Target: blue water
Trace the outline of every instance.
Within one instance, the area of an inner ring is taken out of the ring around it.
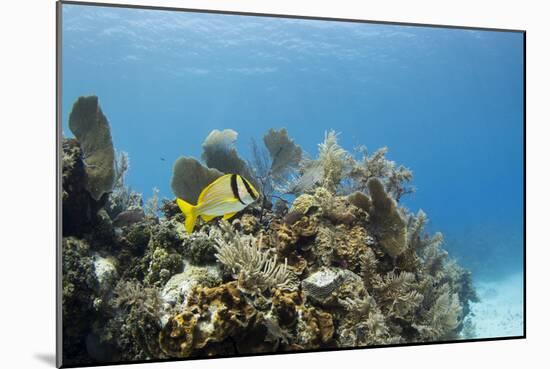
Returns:
[[[231,128],[239,132],[237,147],[242,157],[249,157],[251,138],[260,139],[269,127],[286,127],[291,137],[313,156],[327,129],[337,129],[342,146],[349,150],[362,143],[372,151],[383,146],[389,146],[389,158],[412,169],[417,192],[403,199],[403,203],[414,212],[421,208],[431,217],[430,230],[444,232],[450,254],[472,270],[475,276],[491,279],[504,273],[521,271],[523,260],[523,35],[519,33],[320,21],[63,5],[63,58],[62,113],[64,134],[70,136],[67,121],[71,106],[78,96],[96,94],[110,122],[116,149],[129,152],[131,167],[127,179],[132,188],[149,196],[153,187],[159,187],[162,196],[171,198],[170,182],[172,163],[181,155],[200,157],[202,141],[212,129]]]

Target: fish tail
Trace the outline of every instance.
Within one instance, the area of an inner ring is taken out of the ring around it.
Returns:
[[[193,232],[196,221],[197,220],[196,207],[179,198],[177,198],[177,203],[180,209],[185,216],[185,228],[188,234],[190,234]]]

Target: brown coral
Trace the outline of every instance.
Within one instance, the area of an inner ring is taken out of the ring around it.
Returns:
[[[371,215],[371,220],[377,234],[380,244],[389,255],[394,258],[404,252],[407,247],[407,232],[406,223],[399,211],[396,202],[387,194],[381,181],[377,178],[373,178],[368,182],[368,186],[373,206],[373,211]]]
[[[69,128],[79,142],[82,149],[85,174],[85,187],[95,201],[99,200],[103,195],[111,190],[113,186],[115,178],[114,165],[114,151],[109,124],[99,105],[97,96],[89,96],[85,97],[79,97],[73,106],[69,118]]]
[[[241,218],[239,220],[242,231],[245,234],[252,234],[259,230],[260,226],[259,222],[257,217],[250,214],[243,214]]]
[[[256,313],[255,308],[250,304],[237,287],[236,282],[231,282],[213,288],[197,287],[189,297],[187,304],[182,312],[170,318],[160,334],[160,344],[163,352],[172,357],[188,357],[196,351],[204,348],[210,343],[220,343],[228,338],[237,336],[245,332]]]
[[[303,349],[317,348],[330,342],[334,334],[335,330],[334,322],[331,314],[330,313],[313,308],[303,308],[300,313],[301,315],[301,319],[297,327],[297,336],[296,340],[298,345]]]
[[[335,248],[335,255],[340,262],[341,265],[345,265],[349,269],[353,271],[357,271],[360,269],[361,261],[361,256],[365,253],[368,246],[367,244],[368,234],[366,229],[360,226],[355,226],[350,229],[342,228],[339,227],[341,232],[341,236],[338,241],[339,241]]]

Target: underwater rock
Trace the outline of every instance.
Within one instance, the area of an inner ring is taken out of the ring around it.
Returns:
[[[270,170],[275,182],[280,181],[284,181],[290,171],[297,168],[301,160],[302,154],[301,148],[288,137],[287,129],[283,128],[277,131],[272,128],[264,135],[263,140],[265,145],[269,152],[272,161]]]
[[[201,232],[197,232],[190,235],[184,242],[184,246],[186,250],[184,254],[189,259],[192,264],[199,265],[203,265],[208,264],[215,263],[216,259],[215,255],[216,253],[216,244],[214,240],[207,234]]]
[[[79,97],[73,106],[69,118],[69,128],[80,144],[83,154],[84,169],[86,174],[85,179],[84,186],[95,201],[99,200],[103,195],[111,190],[113,186],[115,177],[114,168],[114,151],[109,124],[99,105],[97,96],[89,96],[87,97]]]
[[[113,296],[109,301],[111,315],[107,316],[104,321],[98,321],[95,325],[96,331],[100,333],[100,341],[106,344],[110,344],[116,347],[119,360],[149,360],[153,358],[166,358],[159,347],[158,338],[161,327],[161,318],[165,312],[162,302],[156,289],[148,287],[134,280],[121,280],[114,289]]]
[[[85,241],[72,237],[62,239],[62,298],[63,320],[63,357],[69,359],[79,357],[86,357],[85,346],[86,348],[85,337],[90,329],[91,323],[90,317],[94,317],[93,303],[98,286],[94,267],[94,263],[89,244]]]
[[[200,285],[206,287],[214,287],[222,282],[219,270],[212,266],[208,267],[199,267],[191,265],[187,265],[183,273],[173,275],[168,281],[162,290],[160,294],[163,301],[173,306],[177,304],[185,303],[187,294],[196,286]]]
[[[95,276],[98,282],[98,293],[101,295],[108,293],[114,286],[116,279],[117,281],[118,275],[116,265],[116,261],[111,257],[103,257],[98,254],[93,255],[93,260]]]
[[[191,356],[195,351],[203,349],[210,343],[219,343],[231,337],[236,339],[245,332],[251,323],[256,312],[255,308],[249,304],[237,287],[236,282],[231,282],[213,288],[203,287],[196,287],[190,295],[182,312],[170,318],[162,330],[160,336],[160,344],[164,353],[170,356],[183,358]]]
[[[188,157],[179,157],[174,164],[171,182],[171,187],[174,195],[192,204],[196,204],[199,195],[204,188],[218,178],[224,174],[217,169],[207,168],[194,158]]]
[[[178,253],[172,253],[162,248],[156,248],[153,252],[147,275],[145,277],[144,281],[149,284],[160,286],[164,285],[173,274],[183,271],[183,257]]]
[[[407,247],[407,224],[400,213],[396,203],[386,192],[382,183],[379,179],[373,178],[368,183],[369,192],[372,200],[373,210],[370,218],[373,225],[380,244],[389,255],[394,258],[404,252]]]
[[[141,222],[145,218],[145,214],[143,208],[135,208],[129,210],[123,211],[118,214],[113,221],[114,227],[125,227],[135,223]]]
[[[96,217],[96,222],[93,229],[94,239],[92,246],[96,249],[99,244],[101,248],[110,249],[113,242],[114,234],[114,230],[113,223],[106,210],[102,208],[97,212]]]

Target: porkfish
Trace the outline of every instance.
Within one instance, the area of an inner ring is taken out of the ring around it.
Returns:
[[[218,216],[222,216],[227,220],[259,198],[259,194],[248,180],[236,174],[227,174],[220,177],[203,189],[198,198],[196,205],[193,205],[179,198],[176,200],[179,207],[185,216],[185,228],[188,234],[192,233],[197,219],[200,216],[203,220],[207,222]]]

